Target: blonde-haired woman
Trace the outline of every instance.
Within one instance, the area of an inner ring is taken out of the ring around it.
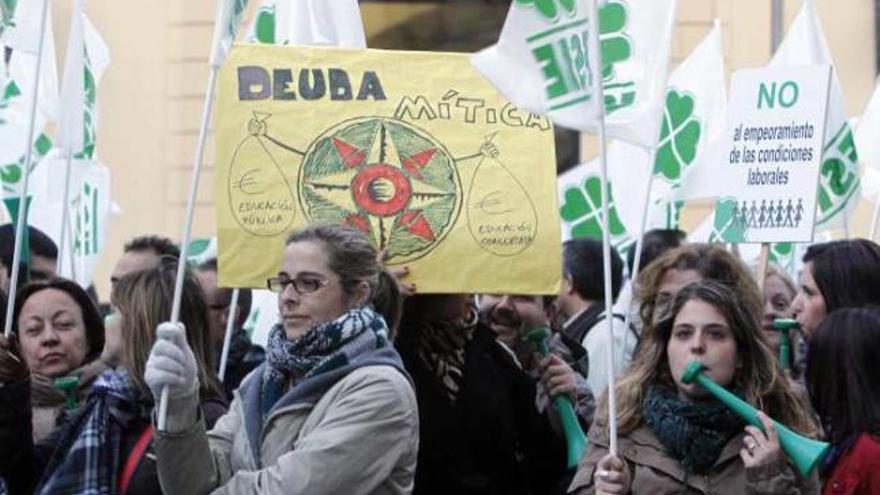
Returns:
[[[589,448],[581,462],[570,490],[579,494],[651,494],[674,493],[761,494],[818,493],[818,478],[801,479],[785,456],[767,415],[804,434],[815,435],[815,428],[806,412],[808,408],[779,369],[776,360],[761,336],[756,315],[744,310],[738,299],[727,286],[714,281],[704,281],[688,285],[680,291],[666,314],[646,337],[632,367],[616,384],[619,444],[618,456],[609,455],[606,396],[597,408],[597,418],[589,434]],[[767,433],[746,424],[698,385],[682,383],[681,375],[687,364],[694,360],[704,363],[708,376],[767,414],[762,417]]]

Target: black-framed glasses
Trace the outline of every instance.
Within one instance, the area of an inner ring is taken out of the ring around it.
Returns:
[[[323,287],[329,285],[330,281],[326,279],[313,276],[305,276],[297,277],[292,279],[285,276],[276,276],[267,279],[267,286],[269,290],[276,293],[280,293],[284,291],[288,285],[292,285],[295,291],[301,295],[314,293]]]

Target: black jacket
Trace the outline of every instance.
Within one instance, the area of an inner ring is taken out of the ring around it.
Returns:
[[[533,380],[519,368],[509,353],[496,342],[492,331],[482,325],[477,327],[473,339],[466,345],[462,384],[457,401],[452,403],[433,374],[419,358],[417,341],[403,334],[397,346],[405,364],[414,381],[419,408],[420,440],[414,495],[471,495],[533,495],[564,492],[567,476],[564,440],[553,431],[546,416],[538,412],[535,403],[536,388]]]

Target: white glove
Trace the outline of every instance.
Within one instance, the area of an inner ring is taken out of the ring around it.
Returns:
[[[186,340],[185,326],[181,323],[175,324],[168,322],[164,322],[157,326],[157,337],[145,367],[144,379],[158,405],[162,391],[167,386],[170,399],[192,396],[197,393],[199,385],[198,380],[197,364],[193,353]]]

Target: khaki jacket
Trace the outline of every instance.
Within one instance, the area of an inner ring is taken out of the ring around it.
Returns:
[[[394,367],[370,365],[358,368],[342,378],[313,402],[299,402],[274,408],[261,431],[254,431],[252,420],[253,387],[259,388],[261,367],[249,376],[235,396],[229,412],[219,420],[212,431],[207,434],[202,420],[183,434],[158,433],[156,445],[160,483],[165,494],[279,494],[347,494],[392,495],[408,494],[412,492],[418,446],[418,413],[415,396],[407,377]],[[260,455],[254,455],[255,445]]]
[[[739,454],[743,444],[744,431],[730,440],[711,469],[707,474],[686,476],[679,461],[670,457],[649,426],[643,425],[627,435],[618,437],[618,455],[625,459],[632,475],[631,494],[637,495],[646,494],[658,495],[673,494],[735,495],[752,494],[758,495],[819,494],[819,482],[815,473],[808,479],[800,478],[795,469],[784,459],[769,465],[750,469],[745,468]],[[589,445],[568,492],[583,495],[595,493],[593,478],[597,463],[609,452],[607,430],[604,425],[594,423],[588,434]]]

